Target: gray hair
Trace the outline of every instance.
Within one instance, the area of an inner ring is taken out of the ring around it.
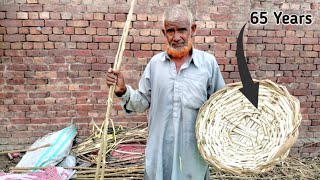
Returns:
[[[175,5],[169,6],[165,11],[163,15],[163,26],[164,26],[166,21],[170,21],[173,22],[179,19],[181,19],[181,16],[183,16],[187,17],[190,25],[191,27],[194,21],[193,15],[189,8],[183,5],[177,4]]]

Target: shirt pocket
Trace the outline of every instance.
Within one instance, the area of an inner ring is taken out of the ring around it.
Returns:
[[[196,74],[186,73],[184,76],[184,82],[183,95],[182,102],[185,107],[193,109],[199,109],[203,103],[207,100],[207,80],[208,76],[206,73],[202,73]]]

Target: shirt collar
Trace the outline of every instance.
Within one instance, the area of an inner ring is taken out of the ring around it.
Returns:
[[[194,65],[199,68],[200,66],[199,67],[200,63],[199,65],[199,60],[197,59],[195,54],[198,53],[195,51],[198,51],[194,48],[192,48],[192,51],[191,60],[187,60],[189,61],[188,63],[194,62],[192,63],[196,64]],[[161,59],[161,61],[170,60],[171,60],[167,53],[167,51],[164,52],[165,57]]]

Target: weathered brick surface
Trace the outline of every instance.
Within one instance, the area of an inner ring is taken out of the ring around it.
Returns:
[[[54,130],[60,129],[72,120],[80,125],[80,135],[89,135],[89,125],[92,120],[100,124],[104,119],[108,89],[105,78],[107,69],[112,66],[129,8],[130,2],[110,0],[106,1],[98,0],[67,1],[61,0],[48,1],[43,0],[18,0],[14,1],[5,1],[0,6],[0,128],[1,132],[0,149],[10,149],[25,146],[33,142],[36,138]],[[148,0],[138,0],[124,53],[125,58],[122,69],[126,77],[126,81],[136,88],[143,69],[152,56],[163,50],[165,40],[160,29],[162,25],[161,19],[164,8],[171,4],[180,3],[191,6],[197,21],[197,30],[194,40],[194,46],[215,55],[224,78],[227,83],[240,81],[236,59],[236,38],[240,29],[250,19],[250,12],[257,10],[265,10],[269,12],[281,10],[285,13],[303,14],[307,12],[313,15],[313,24],[309,26],[277,25],[270,12],[268,25],[254,25],[248,24],[245,33],[245,48],[251,74],[255,79],[270,79],[287,87],[291,93],[300,100],[303,120],[300,130],[300,139],[311,139],[320,138],[320,45],[319,2],[315,0],[305,1],[301,4],[287,0],[279,3],[271,1],[253,2],[248,0],[232,1],[179,0],[181,1],[165,0],[152,1]],[[131,126],[146,121],[145,113],[128,116],[121,110],[119,99],[115,99],[115,105],[112,114],[114,121],[118,123]],[[319,156],[320,142],[303,149],[296,148],[292,151],[303,156]],[[296,146],[301,147],[300,145],[309,141],[300,140]]]

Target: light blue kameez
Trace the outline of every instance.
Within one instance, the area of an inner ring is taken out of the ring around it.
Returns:
[[[183,64],[179,72],[177,74],[174,62],[170,60],[165,51],[154,56],[148,64],[139,83],[139,90],[133,90],[128,84],[126,93],[121,98],[123,107],[127,113],[134,112],[143,112],[149,108],[148,119],[148,135],[146,151],[145,168],[145,179],[150,180],[204,180],[208,166],[199,153],[197,146],[195,132],[195,123],[199,108],[208,98],[211,94],[224,87],[225,84],[214,55],[195,49],[193,49],[191,58]]]

